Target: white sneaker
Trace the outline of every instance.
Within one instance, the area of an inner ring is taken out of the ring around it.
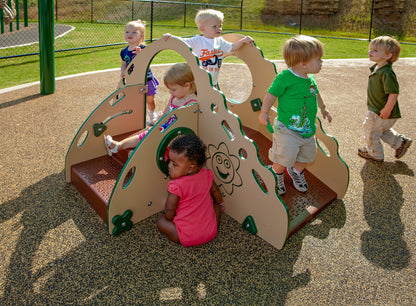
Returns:
[[[279,195],[282,195],[286,193],[286,188],[284,182],[284,172],[281,174],[277,174],[276,172],[277,178],[277,188]]]
[[[299,174],[298,174],[295,172],[293,167],[290,167],[286,169],[290,177],[292,178],[294,187],[299,191],[302,192],[306,192],[308,189],[308,185],[304,177],[304,171],[303,171]]]
[[[109,135],[102,135],[104,136],[104,140],[105,146],[107,150],[109,156],[113,156],[111,155],[114,154],[118,153],[119,142],[113,140],[111,136]],[[112,149],[111,147],[114,142],[114,146]]]

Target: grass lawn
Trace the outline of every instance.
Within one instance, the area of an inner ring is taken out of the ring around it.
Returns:
[[[91,71],[120,67],[120,60],[119,53],[123,45],[109,47],[85,49],[76,51],[58,52],[55,55],[55,76],[57,77]],[[36,81],[40,80],[39,65],[39,55],[0,60],[0,89]],[[318,38],[324,43],[325,51],[324,59],[355,58],[367,58],[368,41],[364,40],[339,39],[320,37]],[[290,36],[283,34],[275,34],[267,32],[240,32],[244,35],[249,35],[253,37],[257,45],[263,52],[265,58],[272,60],[282,59],[281,48],[283,44]],[[178,36],[196,35],[197,30],[192,28],[170,28],[169,30],[165,28],[154,28],[153,37],[155,39],[159,38],[164,33],[168,31]],[[90,28],[83,29],[79,24],[76,30],[56,40],[55,45],[56,50],[74,47],[74,43],[71,39],[71,35],[81,35],[75,31],[91,31]],[[162,51],[153,60],[152,64],[171,63],[182,61],[181,56],[173,51]],[[408,44],[402,44],[402,50],[401,57],[416,57],[416,45]],[[114,29],[114,35],[122,36],[124,24]],[[147,35],[149,38],[149,29]]]

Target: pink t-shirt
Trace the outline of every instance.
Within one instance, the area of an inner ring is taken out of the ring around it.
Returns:
[[[174,219],[179,238],[182,245],[186,247],[200,245],[206,243],[215,238],[217,231],[217,225],[215,212],[210,192],[214,176],[211,170],[202,168],[199,172],[193,175],[184,176],[170,181],[168,185],[168,191],[176,195],[180,198]]]

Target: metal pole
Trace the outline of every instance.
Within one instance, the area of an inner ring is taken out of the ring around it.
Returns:
[[[28,27],[28,0],[24,0],[23,2],[24,8],[24,26],[27,27]]]
[[[0,32],[2,35],[5,31],[5,25],[4,14],[3,10],[0,10],[0,28],[1,28]]]
[[[41,94],[47,95],[55,92],[55,65],[54,42],[54,16],[53,0],[38,0],[39,34],[39,44],[40,66],[40,86]]]
[[[184,5],[184,28],[186,28],[186,18],[187,6],[186,1],[188,0],[184,0],[185,4]]]
[[[16,10],[16,29],[19,30],[20,28],[20,10],[19,1],[16,1],[15,4],[16,8],[15,6]]]
[[[154,3],[155,2],[151,1],[151,25],[150,38],[150,42],[154,41],[153,40],[153,13]]]
[[[13,32],[13,20],[11,20],[9,24],[9,28],[10,32]],[[9,8],[12,8],[11,0],[8,1]]]
[[[303,0],[301,0],[300,15],[299,31],[299,35],[301,35],[302,25],[303,8]]]
[[[369,37],[369,41],[371,41],[372,31],[373,18],[374,12],[374,6],[375,0],[372,0],[371,10],[370,15],[370,22]]]
[[[132,1],[131,4],[131,20],[134,20],[134,1]]]
[[[242,30],[243,20],[243,0],[241,0],[240,5],[240,30]]]

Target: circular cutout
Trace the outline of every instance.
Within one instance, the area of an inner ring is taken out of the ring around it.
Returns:
[[[233,56],[230,56],[225,58],[221,67],[219,78],[218,82],[220,90],[225,94],[226,98],[236,103],[241,103],[246,101],[250,97],[252,90],[253,86],[253,82],[252,77],[250,70],[246,64],[241,60]],[[225,62],[230,62],[232,59],[233,63],[224,63]]]
[[[178,136],[181,135],[193,134],[196,135],[194,131],[189,128],[185,127],[180,127],[173,130],[167,134],[161,142],[158,148],[156,156],[156,161],[159,168],[165,175],[169,174],[167,161],[165,161],[165,157],[166,151],[171,141]]]

